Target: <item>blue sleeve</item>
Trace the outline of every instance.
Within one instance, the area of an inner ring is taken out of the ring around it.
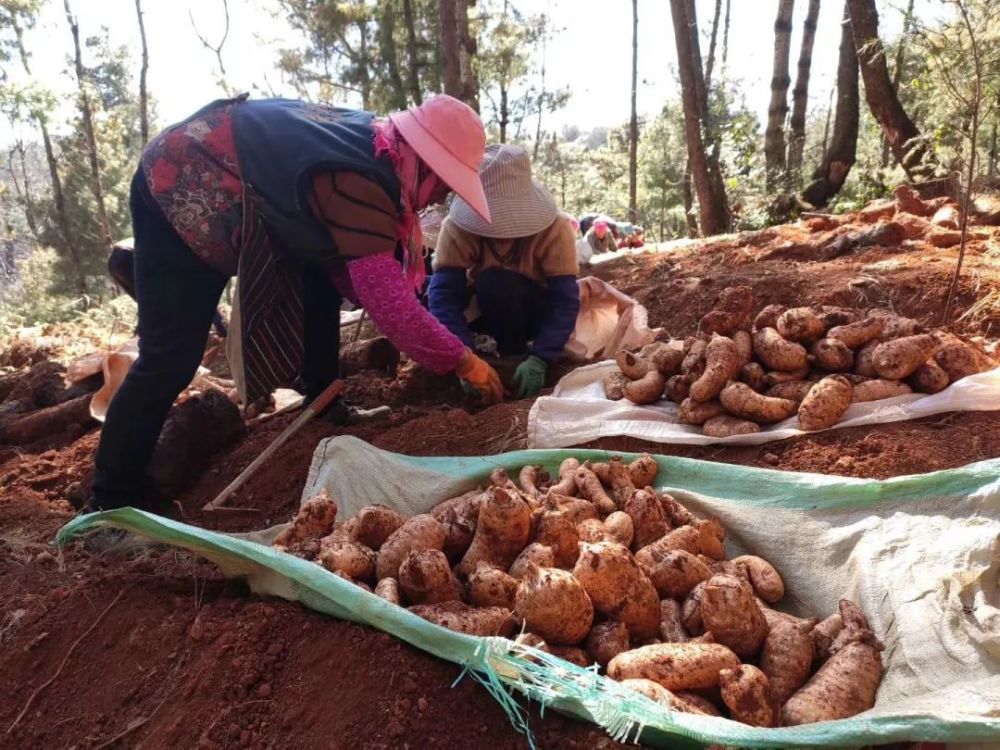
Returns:
[[[579,289],[576,277],[571,275],[548,277],[547,284],[548,313],[542,323],[532,346],[532,353],[550,364],[559,358],[575,328],[577,318],[580,307]]]
[[[432,274],[428,290],[428,304],[431,314],[451,332],[470,348],[474,347],[474,340],[465,317],[465,309],[467,305],[467,278],[465,269],[448,267],[438,269]]]

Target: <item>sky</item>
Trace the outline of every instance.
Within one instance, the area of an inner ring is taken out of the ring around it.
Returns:
[[[631,0],[515,0],[516,7],[526,13],[548,13],[556,31],[547,48],[547,78],[551,87],[568,87],[572,95],[565,109],[546,117],[546,129],[574,125],[582,129],[619,124],[628,120],[631,70]],[[143,0],[150,59],[149,90],[156,99],[160,125],[180,120],[221,94],[214,53],[204,49],[191,26],[192,16],[203,36],[214,42],[225,27],[221,0]],[[287,94],[274,68],[279,44],[294,44],[294,34],[272,10],[272,0],[230,0],[230,31],[222,54],[230,83],[240,89],[269,88]],[[728,73],[741,83],[747,105],[763,119],[766,115],[773,56],[773,26],[776,0],[732,0]],[[676,94],[674,45],[668,0],[639,0],[639,71],[638,108],[641,115],[656,115],[665,101]],[[70,104],[73,83],[65,74],[72,39],[60,0],[47,0],[39,25],[26,38],[37,80]],[[85,38],[107,25],[112,43],[129,45],[138,61],[138,34],[134,0],[70,0]],[[810,108],[825,109],[835,80],[841,1],[823,0],[814,52],[810,91]],[[883,38],[899,33],[901,13],[891,1],[881,2]],[[807,1],[796,1],[790,70],[793,77]],[[715,0],[697,0],[700,29],[709,29]]]

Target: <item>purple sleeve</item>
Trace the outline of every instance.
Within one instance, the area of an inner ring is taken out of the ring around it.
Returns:
[[[406,281],[402,267],[390,252],[349,261],[347,267],[353,289],[360,303],[367,311],[376,327],[402,352],[406,354],[423,367],[437,374],[452,372],[459,364],[465,345],[432,316],[420,303],[413,289]]]

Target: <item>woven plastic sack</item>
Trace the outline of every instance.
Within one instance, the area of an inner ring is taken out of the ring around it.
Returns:
[[[604,377],[618,368],[613,362],[607,361],[574,370],[562,378],[551,395],[536,399],[528,415],[528,446],[535,448],[556,448],[578,445],[609,436],[625,436],[662,444],[705,445],[712,444],[757,445],[784,439],[801,434],[796,416],[773,425],[765,426],[757,433],[720,438],[704,435],[700,427],[677,423],[678,404],[665,400],[646,406],[638,406],[626,400],[612,401],[605,397],[603,385]],[[853,404],[844,415],[831,429],[909,420],[949,411],[984,411],[1000,409],[1000,368],[961,379],[938,393],[930,395],[915,393],[877,401]]]
[[[296,600],[313,609],[382,629],[433,655],[461,664],[490,690],[521,729],[528,728],[516,693],[604,727],[616,739],[640,740],[653,747],[694,747],[712,743],[744,747],[846,747],[895,741],[996,742],[1000,737],[1000,600],[996,583],[1000,566],[1000,461],[989,461],[950,471],[879,481],[781,472],[658,456],[660,486],[697,511],[716,513],[728,528],[728,554],[759,553],[768,557],[785,576],[788,611],[825,616],[844,595],[858,602],[885,643],[886,672],[874,709],[849,719],[788,728],[753,728],[726,719],[672,712],[594,673],[500,638],[483,639],[457,634],[429,623],[307,562],[246,539],[200,529],[128,508],[76,518],[59,533],[60,544],[99,525],[115,526],[190,550],[215,562],[229,576],[245,576],[254,592]],[[540,464],[552,473],[564,457],[604,459],[608,454],[594,451],[527,451],[490,457],[454,458],[414,458],[385,453],[351,437],[323,440],[316,451],[303,498],[322,487],[336,496],[346,518],[368,503],[383,502],[409,514],[424,511],[440,501],[484,482],[496,466],[515,472],[525,464]]]

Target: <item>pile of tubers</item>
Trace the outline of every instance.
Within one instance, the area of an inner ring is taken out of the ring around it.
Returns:
[[[524,466],[516,484],[502,468],[491,473],[490,485],[440,503],[429,512],[408,518],[383,505],[367,506],[347,521],[336,521],[337,503],[324,493],[308,500],[273,546],[317,563],[335,574],[434,623],[464,634],[509,637],[583,667],[595,665],[607,676],[672,710],[731,718],[755,726],[772,727],[846,718],[872,707],[882,675],[881,645],[857,605],[842,599],[838,612],[821,621],[789,615],[772,607],[784,598],[784,584],[778,571],[764,558],[748,555],[725,559],[725,529],[716,517],[698,517],[669,494],[652,489],[659,466],[645,454],[629,463],[615,456],[607,462],[564,460],[554,481],[538,466]]]
[[[879,307],[862,311],[826,306],[788,308],[770,304],[751,317],[755,301],[749,286],[724,289],[714,309],[702,318],[698,335],[684,340],[656,341],[637,352],[621,351],[615,359],[619,369],[605,378],[604,387],[607,398],[647,405],[667,398],[679,404],[678,422],[701,427],[705,435],[723,437],[760,432],[761,426],[783,421],[797,413],[800,429],[808,431],[827,429],[838,422],[852,403],[878,400],[915,392],[935,394],[961,378],[996,367],[980,340],[965,341],[950,333],[928,331],[917,321]]]

